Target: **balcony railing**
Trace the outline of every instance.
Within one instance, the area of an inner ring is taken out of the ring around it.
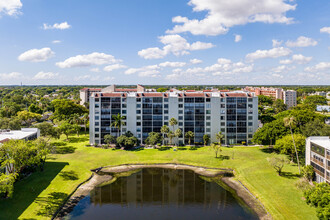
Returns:
[[[316,169],[314,169],[315,173],[319,174],[321,177],[324,177],[324,173],[323,173]]]
[[[323,167],[325,166],[325,164],[316,159],[312,158],[311,159],[312,161],[317,164]]]

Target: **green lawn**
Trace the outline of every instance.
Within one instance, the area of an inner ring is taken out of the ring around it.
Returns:
[[[75,137],[71,137],[69,142],[61,141],[56,141],[62,150],[61,154],[51,155],[46,165],[44,172],[36,172],[16,184],[13,198],[4,200],[0,200],[0,219],[49,219],[58,206],[75,188],[80,183],[88,178],[91,174],[90,169],[108,165],[117,165],[125,163],[180,163],[201,166],[231,168],[235,169],[236,177],[255,195],[260,199],[266,208],[271,214],[274,219],[316,219],[316,210],[305,203],[302,192],[296,188],[294,184],[298,179],[296,176],[298,170],[296,166],[288,165],[284,168],[285,176],[278,176],[271,166],[270,167],[266,159],[270,154],[263,151],[256,147],[244,147],[224,148],[221,154],[229,157],[223,157],[226,159],[216,159],[213,152],[207,147],[198,148],[197,150],[190,150],[188,147],[178,151],[168,150],[147,149],[138,151],[128,151],[94,148],[85,146],[88,142],[87,137],[82,136],[79,138]]]

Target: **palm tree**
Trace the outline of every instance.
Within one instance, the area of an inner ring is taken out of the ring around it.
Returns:
[[[182,136],[182,130],[179,128],[175,130],[174,135],[178,138]],[[177,146],[177,141],[176,144]]]
[[[113,127],[117,128],[117,137],[119,137],[120,131],[121,126],[125,124],[122,120],[126,119],[125,118],[123,115],[122,117],[120,113],[116,114],[118,115],[113,115],[112,118],[114,120],[111,124],[111,127]]]
[[[89,118],[89,114],[87,113],[85,113],[82,118],[82,119],[84,123],[85,134],[86,136],[87,130],[87,123]]]
[[[167,133],[167,136],[170,140],[170,145],[172,145],[172,140],[175,135],[172,131],[168,130],[170,131]]]
[[[216,135],[216,139],[219,140],[219,146],[221,146],[221,140],[222,140],[224,136],[220,130]]]
[[[178,122],[175,118],[171,118],[169,121],[170,127],[171,125],[173,129],[172,130],[174,133],[174,126],[178,124]]]
[[[163,125],[161,128],[161,130],[160,130],[163,136],[163,146],[164,144],[165,138],[165,134],[168,134],[169,130],[169,127],[167,125]]]
[[[81,129],[78,129],[78,125],[80,128],[80,121],[81,123],[80,115],[77,113],[75,113],[71,118],[71,123],[75,124],[76,126],[77,135],[79,138],[79,130]]]
[[[189,145],[191,145],[191,139],[194,138],[194,133],[195,132],[189,131],[185,133],[185,138],[189,139],[188,140]]]
[[[286,117],[283,119],[285,127],[289,127],[290,129],[291,134],[292,138],[295,151],[296,155],[297,161],[299,171],[299,175],[301,173],[300,168],[299,158],[298,156],[297,149],[296,147],[294,138],[292,128],[296,126],[297,123],[295,117],[293,116],[288,116],[290,117]]]

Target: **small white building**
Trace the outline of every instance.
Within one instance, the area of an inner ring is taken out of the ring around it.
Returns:
[[[308,137],[306,140],[306,144],[305,159],[306,165],[311,165],[314,167],[315,175],[315,181],[319,183],[321,182],[325,182],[330,183],[330,140],[328,136],[311,136],[313,137]]]
[[[6,141],[11,139],[22,140],[32,140],[37,139],[40,135],[40,130],[37,128],[23,128],[20,130],[0,130],[0,143],[2,143]]]

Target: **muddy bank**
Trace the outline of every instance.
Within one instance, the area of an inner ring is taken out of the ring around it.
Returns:
[[[159,168],[170,169],[191,170],[202,176],[213,178],[211,177],[222,177],[221,180],[229,187],[236,192],[237,196],[241,198],[252,210],[254,210],[260,219],[265,220],[272,219],[270,215],[266,211],[263,206],[257,198],[250,193],[246,187],[241,183],[237,181],[232,178],[233,174],[233,170],[229,169],[219,168],[212,168],[202,167],[180,164],[123,164],[125,165],[103,167],[93,170],[92,169],[93,175],[91,179],[77,188],[77,189],[68,200],[68,202],[62,207],[60,209],[58,213],[54,219],[61,219],[70,213],[78,203],[82,199],[89,194],[92,189],[97,186],[103,183],[109,182],[116,179],[114,175],[125,172],[129,172],[140,169],[147,168]]]

